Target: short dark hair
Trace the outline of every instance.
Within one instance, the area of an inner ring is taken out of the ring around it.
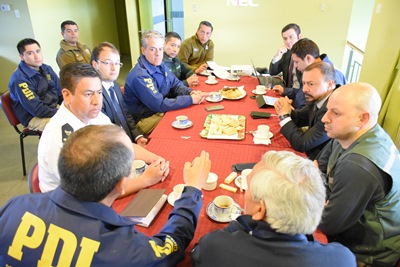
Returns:
[[[17,49],[20,55],[24,55],[22,54],[24,53],[26,49],[25,48],[26,45],[36,44],[40,47],[41,47],[38,41],[35,40],[30,38],[25,38],[18,42],[17,47]]]
[[[298,25],[294,23],[291,23],[282,28],[281,34],[282,33],[283,33],[289,30],[290,29],[296,30],[295,31],[296,33],[299,38],[300,33],[301,35],[301,30],[299,26]]]
[[[92,65],[84,63],[77,62],[73,62],[66,65],[61,69],[60,74],[60,84],[62,88],[66,88],[67,89],[73,94],[75,93],[75,88],[76,86],[82,78],[89,77],[98,78],[102,81],[102,77],[99,71],[96,70]]]
[[[172,38],[176,38],[182,41],[181,37],[178,33],[171,31],[172,32],[168,32],[165,36],[165,42],[170,42],[168,41]]]
[[[336,81],[335,80],[335,71],[334,67],[330,64],[326,62],[321,61],[319,62],[315,62],[311,64],[305,68],[304,72],[310,71],[314,69],[319,69],[321,72],[324,78],[324,81],[327,82],[330,80]]]
[[[304,38],[299,40],[293,45],[291,50],[292,54],[296,54],[296,56],[303,60],[306,56],[308,54],[314,57],[314,58],[318,58],[320,54],[319,48],[318,47],[316,43],[311,40],[307,38]]]
[[[90,63],[91,62],[99,60],[99,54],[103,51],[104,47],[108,47],[109,48],[115,53],[119,55],[120,54],[118,50],[112,43],[107,42],[103,42],[94,47],[92,51]]]
[[[202,21],[199,23],[198,30],[200,29],[202,25],[209,27],[211,27],[211,31],[213,31],[213,27],[211,23],[207,21]]]
[[[63,21],[61,24],[61,31],[64,32],[66,24],[67,25],[76,25],[78,28],[78,26],[74,21],[70,20],[65,20],[67,21]]]
[[[115,125],[112,124],[108,125],[92,125],[86,126],[71,134],[63,146],[59,155],[58,166],[60,177],[60,187],[66,192],[72,195],[82,201],[87,201],[98,202],[104,199],[115,187],[120,180],[124,177],[128,177],[132,170],[132,164],[134,156],[131,150],[122,143],[119,136],[126,135],[123,129]]]

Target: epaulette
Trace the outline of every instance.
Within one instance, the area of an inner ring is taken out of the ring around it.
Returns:
[[[74,130],[71,125],[70,125],[67,123],[62,126],[62,141],[63,143],[68,139],[69,135],[73,133],[74,131]]]

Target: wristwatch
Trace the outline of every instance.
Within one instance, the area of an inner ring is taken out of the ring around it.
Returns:
[[[290,117],[290,114],[282,114],[284,115],[279,115],[278,117],[280,121],[284,120],[286,118]]]

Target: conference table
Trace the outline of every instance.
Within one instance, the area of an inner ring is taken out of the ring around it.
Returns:
[[[232,164],[258,162],[264,153],[271,150],[282,150],[291,151],[305,158],[305,154],[294,151],[287,140],[280,133],[279,121],[277,116],[260,119],[251,119],[250,111],[265,111],[276,115],[274,108],[259,109],[255,100],[249,97],[255,94],[251,93],[259,83],[257,78],[249,76],[242,76],[239,81],[232,81],[217,79],[218,84],[210,85],[205,83],[207,77],[199,76],[200,85],[192,89],[204,92],[216,92],[225,86],[234,87],[243,86],[247,96],[238,100],[224,100],[218,103],[212,103],[205,101],[203,103],[186,108],[167,112],[149,137],[149,142],[146,148],[150,151],[170,161],[170,173],[164,182],[154,185],[150,188],[166,188],[165,194],[171,194],[174,185],[183,183],[183,167],[185,162],[190,162],[204,150],[208,152],[212,161],[211,172],[218,175],[217,189],[210,191],[203,190],[203,206],[201,210],[194,238],[187,249],[185,259],[179,266],[190,266],[190,252],[202,236],[212,231],[226,227],[228,224],[214,221],[206,214],[206,207],[217,195],[228,195],[243,208],[244,204],[244,191],[231,192],[218,187],[232,171]],[[200,132],[204,129],[204,123],[208,114],[223,114],[242,115],[246,118],[244,139],[240,140],[207,139],[200,136]],[[157,234],[168,219],[168,215],[174,208],[167,202],[152,223],[148,228],[136,226],[137,230],[151,236]],[[253,135],[249,132],[257,129],[260,124],[270,125],[270,130],[273,134],[270,145],[254,144]],[[193,122],[193,126],[186,129],[175,129],[172,125],[178,115],[185,115]],[[112,206],[119,213],[135,196],[132,195],[118,200]],[[222,103],[225,109],[216,111],[208,112],[204,108]],[[326,243],[326,237],[317,230],[314,235],[321,242]],[[268,95],[277,97],[271,89]],[[229,186],[237,188],[234,181]]]

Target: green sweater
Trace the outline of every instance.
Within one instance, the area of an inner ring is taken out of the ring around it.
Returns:
[[[332,153],[329,159],[327,169],[328,177],[333,177],[329,181],[330,188],[334,190],[333,184],[336,178],[334,174],[336,169],[340,168],[341,162],[346,162],[346,157],[350,154],[357,154],[366,158],[374,164],[381,170],[390,175],[392,186],[390,191],[384,198],[372,203],[366,203],[366,207],[364,212],[355,225],[351,226],[339,235],[341,240],[337,240],[348,246],[356,256],[358,261],[376,265],[389,266],[393,266],[400,257],[400,156],[398,150],[386,132],[378,125],[378,124],[363,135],[351,145],[348,149],[344,150],[336,140],[333,146]],[[353,166],[356,168],[369,168],[364,164],[363,166]]]
[[[193,36],[183,41],[180,50],[178,54],[179,59],[189,68],[194,71],[204,63],[208,61],[213,61],[214,53],[214,43],[210,38],[203,46],[198,39],[196,35]]]

